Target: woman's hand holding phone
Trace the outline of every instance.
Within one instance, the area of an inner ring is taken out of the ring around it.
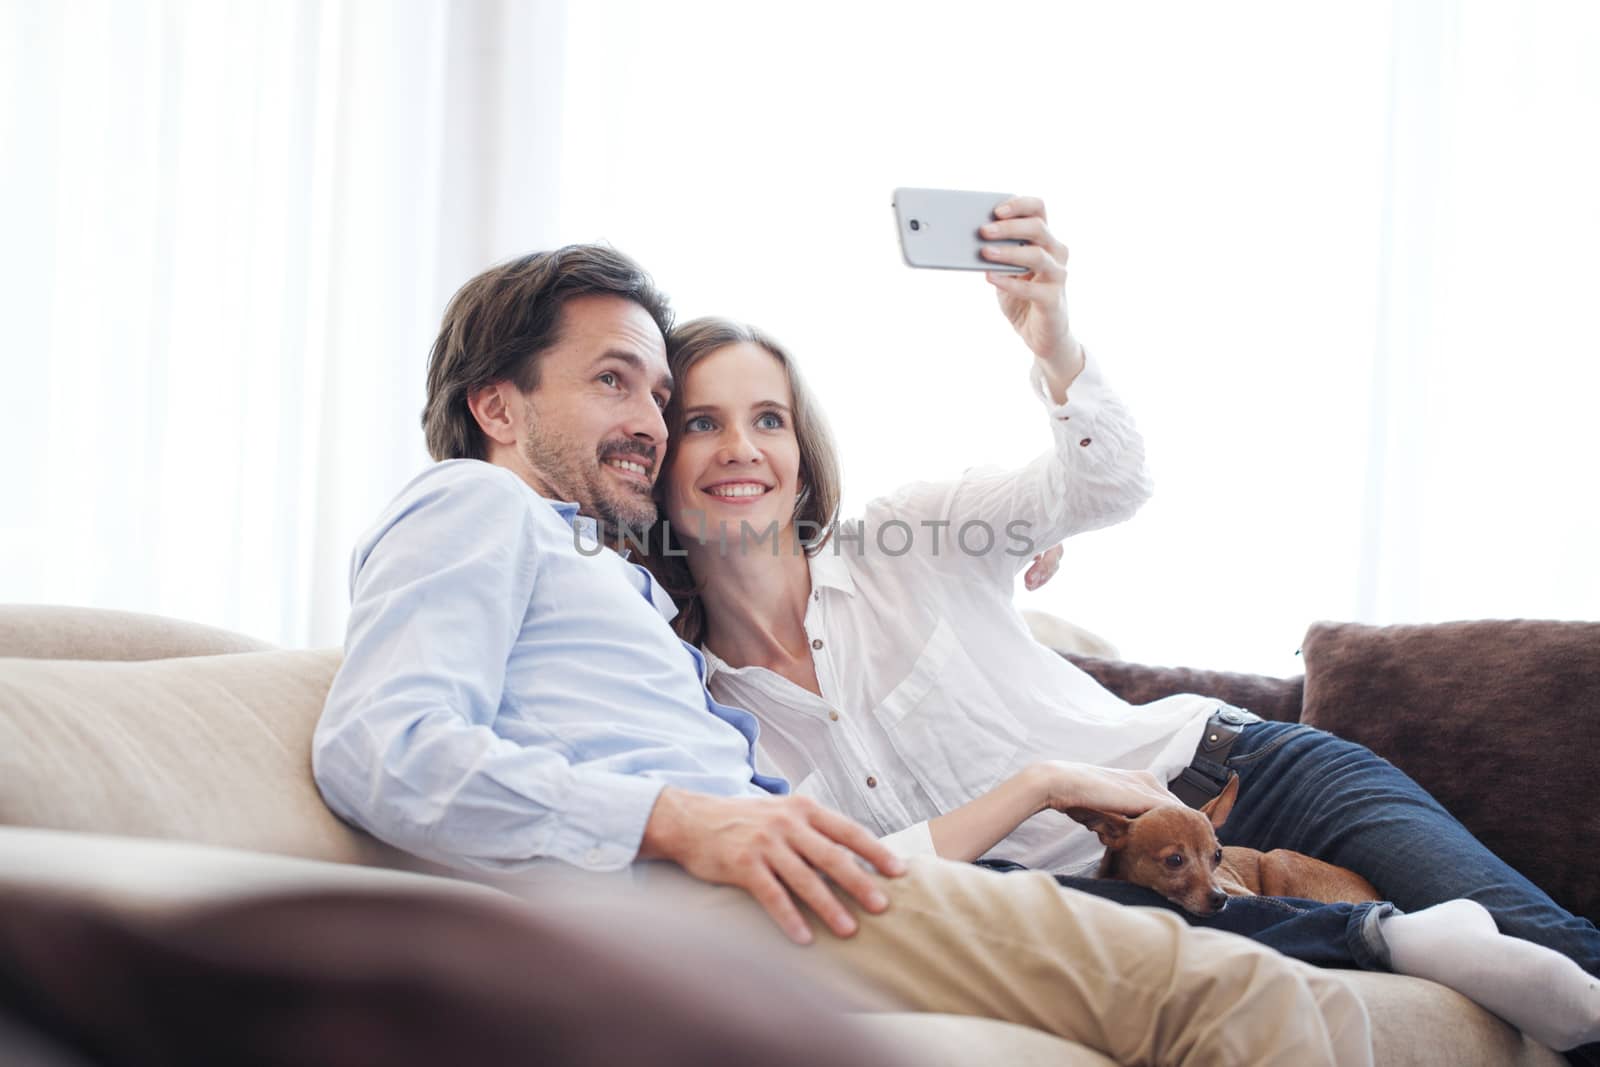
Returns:
[[[979,229],[983,240],[1023,240],[1025,245],[983,244],[980,254],[990,262],[1024,268],[1025,273],[985,272],[985,277],[996,289],[1001,311],[1039,360],[1054,401],[1064,403],[1068,387],[1085,366],[1082,348],[1071,333],[1064,290],[1068,249],[1049,231],[1044,201],[1033,197],[1016,197],[999,204],[994,211],[996,218]]]

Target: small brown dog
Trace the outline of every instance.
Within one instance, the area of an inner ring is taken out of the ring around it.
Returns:
[[[1096,877],[1129,881],[1150,888],[1194,915],[1209,916],[1224,909],[1229,896],[1269,895],[1309,899],[1327,903],[1375,901],[1382,899],[1368,881],[1351,871],[1290,850],[1259,851],[1240,847],[1220,847],[1215,832],[1230,814],[1238,793],[1238,776],[1233,774],[1221,794],[1197,811],[1178,803],[1158,806],[1136,817],[1084,808],[1068,808],[1067,815],[1095,832],[1107,849]]]

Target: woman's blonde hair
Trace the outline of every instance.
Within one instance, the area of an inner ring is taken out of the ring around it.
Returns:
[[[819,534],[805,545],[807,555],[814,555],[824,544],[836,518],[842,489],[835,442],[820,408],[789,352],[765,332],[744,323],[717,317],[701,317],[675,328],[667,337],[668,363],[678,387],[663,412],[669,436],[654,493],[660,518],[646,541],[646,549],[637,558],[673,597],[679,611],[673,626],[684,640],[699,646],[705,639],[706,622],[700,591],[667,517],[668,480],[682,425],[682,385],[692,367],[718,350],[739,343],[755,344],[772,355],[783,367],[792,397],[791,419],[799,450],[798,487],[794,520]]]

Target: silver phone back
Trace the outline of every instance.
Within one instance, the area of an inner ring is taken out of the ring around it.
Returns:
[[[918,188],[897,188],[892,195],[902,253],[908,266],[920,268],[993,271],[1023,273],[1024,268],[991,262],[982,258],[978,250],[985,244],[1026,244],[1021,241],[985,241],[978,235],[978,227],[993,220],[993,208],[1011,197],[1007,193]]]

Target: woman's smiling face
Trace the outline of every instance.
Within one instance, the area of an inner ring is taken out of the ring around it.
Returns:
[[[673,455],[667,469],[666,513],[675,533],[685,542],[725,541],[728,545],[772,553],[778,547],[770,535],[784,531],[795,520],[800,454],[794,427],[793,399],[787,373],[778,358],[759,345],[743,341],[719,348],[694,363],[675,385],[680,416],[668,430],[673,439]]]

